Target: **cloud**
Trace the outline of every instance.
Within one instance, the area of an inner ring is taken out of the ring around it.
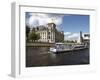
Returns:
[[[30,16],[26,18],[26,24],[32,27],[34,27],[38,25],[46,25],[48,23],[53,22],[58,26],[62,24],[63,19],[63,15],[51,14],[44,14],[40,13],[42,14],[38,13],[28,13],[25,15],[29,15]]]
[[[69,38],[75,38],[79,37],[79,33],[72,33],[72,34],[67,37]]]
[[[77,40],[79,37],[79,33],[66,32],[64,32],[65,40]]]
[[[64,32],[64,35],[70,35],[72,33],[70,32]]]

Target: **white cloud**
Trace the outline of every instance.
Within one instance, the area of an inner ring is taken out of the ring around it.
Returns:
[[[65,39],[66,40],[77,40],[79,37],[79,33],[66,32],[64,33]]]
[[[73,33],[70,32],[64,32],[64,35],[69,35]]]
[[[44,25],[48,23],[53,22],[58,26],[61,24],[62,24],[63,19],[62,18],[63,16],[62,15],[50,14],[46,14],[32,13],[27,14],[31,16],[26,20],[26,24],[31,25],[29,26],[34,27],[38,25]]]
[[[79,33],[72,33],[72,34],[67,37],[69,38],[75,38],[79,37]]]

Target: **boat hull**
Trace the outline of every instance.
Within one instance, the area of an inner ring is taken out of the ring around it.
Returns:
[[[60,53],[69,52],[81,50],[88,49],[86,48],[78,48],[80,49],[76,49],[66,50],[59,50],[55,52],[52,52],[57,54]]]

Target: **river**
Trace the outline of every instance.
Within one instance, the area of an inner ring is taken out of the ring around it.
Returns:
[[[45,66],[51,66],[66,65],[76,65],[89,64],[89,49],[85,49],[76,51],[67,52],[56,54],[52,53],[48,53],[49,49],[49,47],[26,47],[26,67],[30,67]]]

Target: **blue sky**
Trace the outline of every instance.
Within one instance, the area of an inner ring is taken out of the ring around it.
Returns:
[[[78,15],[64,14],[53,14],[39,13],[26,12],[26,24],[30,26],[31,27],[35,27],[39,25],[46,25],[48,23],[53,22],[57,25],[57,29],[60,30],[64,31],[65,39],[77,39],[79,36],[79,32],[82,31],[84,33],[89,33],[89,15]]]
[[[89,16],[87,15],[72,15],[66,16],[66,14],[63,18],[62,25],[61,23],[62,28],[64,31],[64,32],[68,31],[69,32],[80,32],[78,31],[87,32],[88,34],[89,30]]]

